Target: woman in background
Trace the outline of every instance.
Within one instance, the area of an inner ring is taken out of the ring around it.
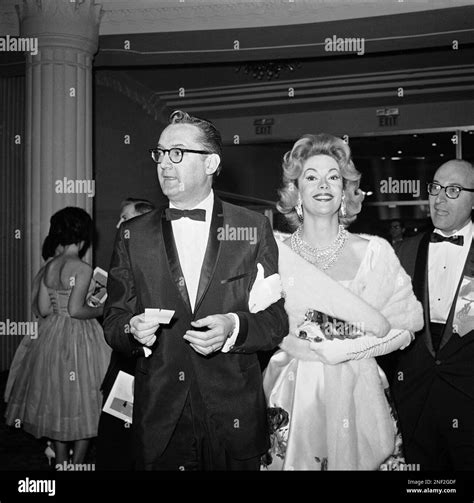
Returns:
[[[32,302],[31,306],[33,313],[40,323],[42,319],[37,309],[37,299],[40,285],[46,265],[54,256],[60,254],[64,247],[53,242],[50,236],[47,236],[44,241],[42,247],[42,257],[45,263],[39,270],[32,283]],[[22,365],[22,362],[30,343],[32,336],[30,335],[25,335],[21,341],[17,348],[9,370],[8,378],[4,394],[4,399],[7,403],[15,380]]]
[[[279,271],[285,293],[285,308],[289,316],[290,332],[270,361],[264,376],[264,387],[268,402],[271,434],[271,448],[263,463],[267,470],[364,470],[391,469],[394,463],[402,463],[401,441],[394,414],[386,394],[388,386],[384,375],[380,373],[374,357],[406,347],[411,341],[413,333],[423,326],[422,308],[413,293],[410,279],[401,266],[388,242],[375,236],[350,234],[346,229],[360,210],[363,195],[359,189],[360,174],[353,165],[349,146],[342,140],[330,135],[304,135],[285,156],[283,166],[283,181],[278,208],[297,229],[286,241],[279,243]]]
[[[100,385],[105,374],[111,351],[104,338],[102,330],[96,318],[102,314],[103,307],[90,307],[86,301],[94,289],[91,266],[81,260],[90,245],[93,233],[93,224],[91,218],[84,210],[74,207],[67,207],[52,216],[49,234],[50,242],[63,247],[59,254],[47,263],[39,282],[36,306],[38,313],[44,318],[39,326],[37,339],[32,340],[23,359],[22,367],[13,384],[6,412],[6,421],[9,426],[21,421],[24,430],[38,438],[45,437],[53,440],[57,466],[68,462],[69,442],[74,442],[72,464],[81,464],[87,452],[89,439],[96,436],[102,399],[100,391]]]

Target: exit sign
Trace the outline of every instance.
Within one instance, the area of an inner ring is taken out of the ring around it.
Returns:
[[[381,108],[376,110],[376,115],[379,121],[379,127],[386,127],[395,126],[398,124],[399,108]]]
[[[255,119],[254,121],[255,133],[257,135],[271,135],[272,133],[272,127],[274,123],[274,119],[270,118],[262,118],[260,119]]]

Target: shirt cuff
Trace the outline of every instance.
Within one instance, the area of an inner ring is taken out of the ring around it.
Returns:
[[[240,329],[240,321],[238,316],[234,313],[228,313],[229,315],[233,317],[235,325],[233,330],[230,336],[229,335],[221,350],[221,352],[226,353],[233,349],[234,346]]]

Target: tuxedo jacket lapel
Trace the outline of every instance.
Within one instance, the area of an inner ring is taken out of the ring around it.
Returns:
[[[221,248],[221,240],[218,239],[218,232],[219,228],[223,228],[224,220],[222,202],[215,194],[214,199],[214,204],[212,217],[209,231],[209,235],[205,255],[203,260],[197,294],[194,312],[197,312],[207,290],[217,265],[218,260]]]
[[[424,328],[422,331],[422,336],[429,351],[434,358],[435,352],[433,347],[430,326],[430,313],[428,271],[428,264],[429,240],[430,234],[429,232],[424,235],[419,244],[415,267],[413,281],[413,286],[414,292],[418,299],[422,301],[424,316]]]
[[[474,241],[471,245],[470,250],[466,259],[461,277],[460,277],[456,291],[447,320],[442,337],[440,345],[440,350],[448,341],[453,333],[452,329],[455,311],[456,306],[460,288],[462,283],[463,277],[467,274],[472,274],[474,271]]]
[[[189,311],[191,311],[191,306],[183,272],[182,271],[172,229],[171,221],[167,220],[165,214],[165,208],[163,208],[161,219],[162,233],[169,266],[171,275]]]

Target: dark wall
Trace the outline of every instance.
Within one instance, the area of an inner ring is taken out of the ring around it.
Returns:
[[[98,237],[95,249],[95,264],[108,270],[120,209],[120,202],[128,197],[147,198],[157,205],[165,202],[157,181],[155,164],[149,156],[148,149],[155,145],[163,126],[128,98],[109,88],[95,85],[94,124],[94,165],[96,186],[95,207],[95,220]],[[125,135],[130,135],[130,145],[124,142]]]
[[[216,189],[240,195],[253,197],[270,201],[277,201],[277,189],[281,186],[282,160],[284,153],[292,148],[290,143],[261,143],[263,144],[239,145],[225,146],[223,169],[217,180]]]

